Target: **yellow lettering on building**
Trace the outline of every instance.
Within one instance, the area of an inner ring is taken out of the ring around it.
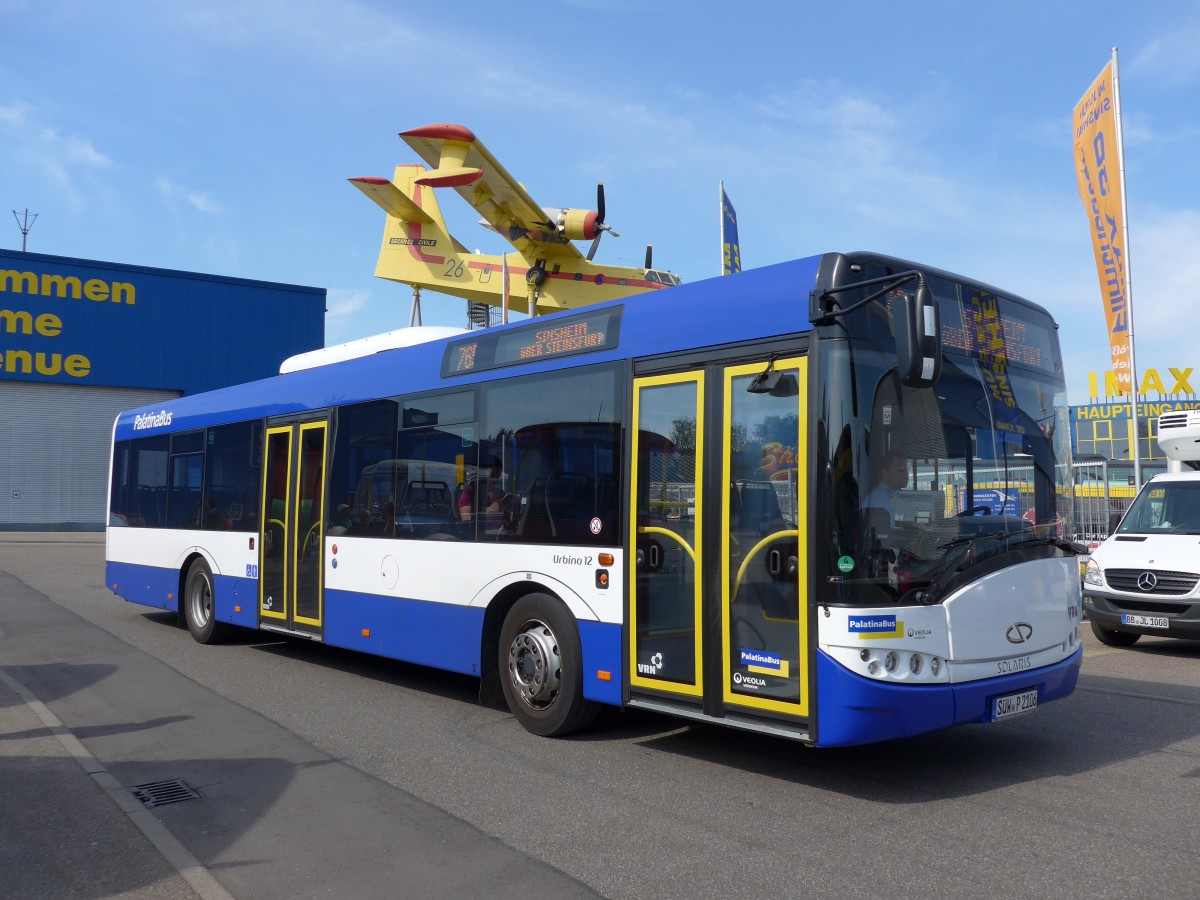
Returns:
[[[35,318],[29,311],[19,311],[0,309],[0,325],[5,333],[31,335],[34,331],[43,336],[50,337],[59,335],[61,331],[61,319],[56,315],[49,313],[40,314]]]
[[[0,292],[46,296],[79,300],[85,298],[97,302],[109,302],[136,305],[136,290],[134,284],[121,282],[109,282],[99,279],[92,279],[82,282],[78,277],[44,273],[39,277],[37,273],[0,269]]]
[[[67,357],[64,363],[64,370],[70,377],[81,378],[86,377],[90,372],[90,361],[87,357],[77,354],[72,354]]]
[[[84,285],[84,294],[90,300],[100,302],[108,300],[110,291],[109,286],[107,283],[98,279],[89,279]]]
[[[1105,396],[1121,396],[1128,393],[1120,383],[1120,375],[1116,372],[1111,370],[1105,373]]]
[[[61,353],[49,353],[10,349],[0,355],[0,370],[17,375],[29,375],[34,373],[45,376],[54,376],[62,372],[74,378],[83,378],[90,374],[91,364],[87,357],[77,354],[71,354],[64,359]]]
[[[1189,382],[1194,368],[1168,368],[1173,385],[1168,391],[1165,381],[1157,368],[1149,368],[1143,371],[1138,390],[1139,395],[1153,392],[1165,395],[1193,395],[1197,392]],[[1120,380],[1123,374],[1110,370],[1104,373],[1104,397],[1118,397],[1128,395],[1129,391],[1121,385]],[[1088,377],[1090,399],[1096,400],[1101,396],[1098,390],[1098,376],[1096,372],[1089,372]]]
[[[42,288],[41,292],[44,297],[50,295],[52,287],[55,296],[62,298],[69,296],[73,299],[81,299],[81,282],[77,277],[48,274],[43,274],[41,281]]]
[[[31,272],[18,272],[10,270],[0,270],[0,289],[6,292],[38,294],[38,282],[36,274]]]

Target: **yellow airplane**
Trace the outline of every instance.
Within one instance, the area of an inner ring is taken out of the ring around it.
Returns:
[[[592,261],[603,232],[617,236],[605,222],[603,185],[598,185],[597,210],[545,209],[537,205],[522,186],[497,161],[469,129],[457,124],[435,124],[399,133],[401,137],[432,169],[419,164],[398,165],[392,180],[379,177],[352,178],[348,180],[388,214],[375,275],[414,287],[414,316],[418,318],[421,288],[534,315],[574,308],[680,284],[679,276],[652,268],[651,248],[647,246],[646,263],[642,268],[601,265]],[[507,239],[516,250],[503,256],[472,253],[449,234],[433,189],[452,187],[483,216],[483,224]],[[586,256],[571,241],[592,240]]]

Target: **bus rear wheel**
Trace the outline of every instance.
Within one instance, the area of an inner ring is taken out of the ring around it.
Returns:
[[[196,559],[188,569],[183,597],[183,610],[188,629],[195,641],[204,644],[217,643],[225,639],[231,629],[228,624],[218,622],[215,617],[215,596],[213,576],[206,562],[202,559]]]
[[[567,608],[555,597],[540,592],[520,598],[508,612],[501,630],[499,645],[499,664],[502,688],[507,704],[519,722],[530,732],[542,736],[563,735],[588,726],[598,713],[598,704],[583,698],[582,653],[576,623]]]
[[[1097,623],[1092,622],[1091,627],[1094,634],[1101,643],[1109,646],[1126,647],[1131,646],[1137,642],[1141,635],[1137,633],[1124,632],[1102,628]]]

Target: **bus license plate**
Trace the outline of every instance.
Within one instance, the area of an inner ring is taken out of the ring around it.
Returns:
[[[1165,617],[1157,617],[1137,615],[1122,615],[1122,624],[1142,627],[1168,629],[1168,619]]]
[[[992,717],[993,721],[1033,711],[1037,707],[1038,695],[1037,688],[1024,692],[1000,697],[993,700],[992,711]]]

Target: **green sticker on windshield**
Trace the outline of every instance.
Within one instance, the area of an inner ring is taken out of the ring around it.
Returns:
[[[854,568],[855,564],[853,558],[850,556],[841,556],[837,562],[837,566],[840,571],[844,573],[850,573]]]

